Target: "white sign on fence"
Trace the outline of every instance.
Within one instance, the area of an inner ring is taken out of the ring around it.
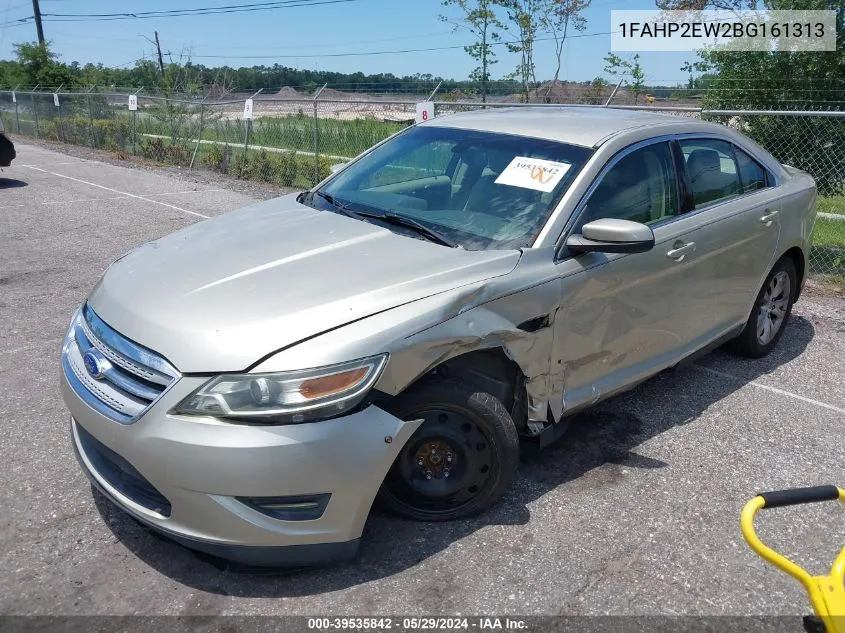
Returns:
[[[421,123],[430,119],[434,118],[434,103],[429,101],[416,104],[416,118],[415,116],[416,123]]]
[[[251,99],[246,99],[243,112],[243,119],[245,120],[253,118],[253,99],[249,98]]]
[[[137,102],[137,96],[133,94],[128,96],[128,109],[131,111],[135,111],[138,109]]]
[[[12,102],[15,103],[16,103],[16,95],[14,91],[12,91]]]
[[[54,106],[59,107],[60,103],[59,101],[59,97],[57,93],[53,93]]]

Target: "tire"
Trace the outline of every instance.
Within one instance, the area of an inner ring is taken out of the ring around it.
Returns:
[[[12,142],[0,132],[0,167],[8,167],[16,156],[16,153]]]
[[[392,400],[385,408],[394,415],[404,420],[421,419],[425,420],[402,449],[384,480],[377,497],[380,507],[400,516],[421,521],[444,521],[464,518],[480,514],[494,505],[511,483],[515,475],[519,460],[519,439],[513,420],[502,403],[491,394],[463,382],[438,378],[427,378]]]
[[[745,327],[738,337],[731,342],[730,349],[738,355],[751,358],[759,358],[765,356],[775,347],[783,333],[791,312],[797,289],[797,276],[794,262],[787,256],[777,262],[767,277],[755,300],[754,306]],[[764,331],[761,327],[762,320],[768,320],[770,330]],[[761,311],[766,311],[767,315],[764,319]],[[778,318],[774,318],[778,314],[782,315]],[[774,280],[779,280],[779,284]]]

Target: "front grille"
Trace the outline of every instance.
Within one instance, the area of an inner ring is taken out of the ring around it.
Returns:
[[[64,373],[75,392],[94,409],[120,423],[127,424],[137,420],[179,377],[178,371],[159,355],[126,338],[107,325],[86,303],[73,320],[62,350],[62,361]],[[86,366],[86,359],[91,366]]]
[[[125,459],[104,445],[91,435],[79,423],[74,424],[81,450],[95,471],[118,492],[135,503],[164,517],[169,517],[171,513],[171,503]]]

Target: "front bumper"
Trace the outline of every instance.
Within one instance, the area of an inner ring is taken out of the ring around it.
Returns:
[[[215,419],[169,415],[168,411],[207,379],[184,376],[133,424],[120,424],[93,409],[73,390],[62,372],[62,393],[72,416],[73,440],[81,465],[94,484],[119,507],[152,528],[189,547],[244,564],[275,566],[317,564],[353,557],[375,494],[399,451],[420,423],[402,421],[374,406],[346,416],[326,421],[284,426],[250,426],[225,423]],[[329,499],[321,515],[315,518],[280,520],[245,502],[244,498],[301,498],[310,496]]]

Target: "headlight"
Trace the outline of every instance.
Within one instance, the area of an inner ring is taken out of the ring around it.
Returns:
[[[259,423],[274,424],[297,423],[340,415],[359,404],[378,378],[387,359],[387,354],[376,356],[340,364],[314,369],[275,373],[222,375],[214,378],[195,391],[174,408],[173,413],[239,419]]]

